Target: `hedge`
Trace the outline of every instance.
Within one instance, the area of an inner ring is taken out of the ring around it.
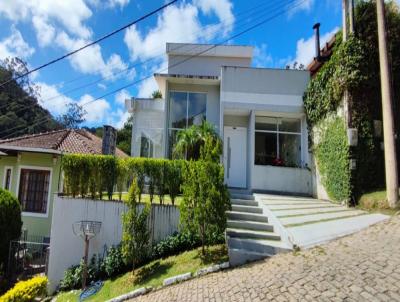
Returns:
[[[87,197],[102,199],[103,192],[107,192],[108,199],[111,200],[114,192],[119,192],[119,199],[121,199],[121,192],[127,190],[129,184],[135,176],[137,180],[139,201],[147,182],[150,200],[153,201],[155,194],[159,196],[161,203],[165,194],[169,193],[173,204],[178,193],[179,194],[182,181],[182,170],[185,160],[175,160],[143,158],[124,158],[122,159],[107,155],[91,155],[69,154],[63,156],[62,165],[65,180],[64,185],[64,190],[66,194],[74,196]]]
[[[25,302],[34,301],[35,298],[42,297],[46,296],[48,279],[44,276],[37,276],[25,281],[20,281],[11,289],[2,296],[0,298],[0,302]]]

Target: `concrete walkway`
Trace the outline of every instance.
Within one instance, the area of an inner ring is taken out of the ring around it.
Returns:
[[[212,302],[223,301],[346,301],[400,301],[400,259],[399,255],[400,239],[400,216],[395,216],[389,220],[375,225],[350,236],[333,241],[321,246],[298,252],[281,254],[261,261],[205,276],[152,292],[132,301],[169,301],[173,302],[206,301]]]
[[[325,201],[304,197],[299,197],[259,194],[255,194],[255,198],[260,204],[264,205],[264,211],[270,216],[274,216],[291,243],[301,248],[308,248],[334,239],[340,237],[354,233],[374,224],[385,220],[390,217],[380,214],[370,214],[364,211],[335,204]]]

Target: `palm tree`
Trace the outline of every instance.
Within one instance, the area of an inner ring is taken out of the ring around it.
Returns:
[[[173,156],[176,158],[184,158],[188,160],[192,159],[197,161],[203,154],[204,158],[207,152],[200,152],[202,148],[212,148],[213,157],[214,159],[217,152],[219,157],[222,151],[222,143],[220,138],[214,126],[206,121],[203,121],[201,125],[193,125],[186,129],[181,130],[178,132],[177,141],[173,151]]]

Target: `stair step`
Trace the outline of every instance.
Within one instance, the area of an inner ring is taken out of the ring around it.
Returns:
[[[231,267],[233,267],[245,264],[251,262],[261,260],[270,257],[271,255],[266,254],[262,253],[252,252],[246,250],[240,249],[229,249],[228,253],[229,257],[229,263]]]
[[[263,240],[255,239],[233,238],[228,236],[227,239],[228,249],[236,249],[245,250],[249,252],[262,253],[260,254],[274,255],[279,253],[291,251],[293,249],[285,243],[279,240]]]
[[[263,209],[259,207],[255,206],[239,205],[232,205],[232,211],[240,212],[255,213],[261,214],[263,213]]]
[[[283,210],[298,209],[302,209],[325,208],[335,208],[340,207],[339,205],[335,205],[328,203],[324,204],[320,204],[306,205],[268,205],[268,208],[275,211],[276,210]]]
[[[304,209],[294,209],[284,210],[274,211],[274,213],[278,218],[283,217],[288,217],[298,215],[308,215],[325,213],[340,212],[348,211],[349,209],[346,207],[341,207],[335,208],[337,207],[334,207],[330,208],[324,208]]]
[[[254,196],[250,194],[234,193],[230,193],[230,198],[233,199],[239,199],[250,200],[254,200],[255,198]]]
[[[228,218],[231,220],[240,220],[251,221],[264,222],[268,222],[268,217],[261,214],[249,213],[233,211],[227,211],[226,213]]]
[[[264,231],[260,231],[241,229],[231,228],[227,228],[226,231],[227,236],[228,236],[232,238],[252,238],[256,239],[275,240],[281,240],[280,236],[275,233],[271,232]]]
[[[365,212],[358,210],[347,210],[349,211],[342,212],[326,213],[322,213],[310,215],[296,216],[294,217],[280,218],[281,223],[284,225],[289,225],[300,224],[305,223],[318,222],[329,219],[330,220],[337,219],[359,215],[361,215],[365,214]]]
[[[228,220],[226,225],[230,228],[234,228],[245,229],[253,230],[266,231],[273,232],[273,226],[269,224],[259,222],[240,220]]]
[[[254,206],[258,206],[258,202],[254,201],[255,200],[238,199],[231,199],[231,204],[234,205],[239,205]]]

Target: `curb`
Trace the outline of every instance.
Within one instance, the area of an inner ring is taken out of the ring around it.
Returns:
[[[202,276],[219,271],[229,268],[230,266],[229,262],[225,262],[223,263],[214,265],[204,268],[200,269],[193,274],[190,272],[174,276],[163,280],[163,285],[157,288],[156,290],[162,289],[168,286],[198,277]],[[108,302],[120,302],[140,296],[148,293],[154,289],[151,287],[146,287],[148,288],[143,287],[135,290],[126,294],[116,297],[107,301]]]
[[[106,302],[120,302],[143,295],[151,291],[152,289],[152,287],[142,287],[144,288],[140,288],[128,293],[117,297],[109,300]]]

